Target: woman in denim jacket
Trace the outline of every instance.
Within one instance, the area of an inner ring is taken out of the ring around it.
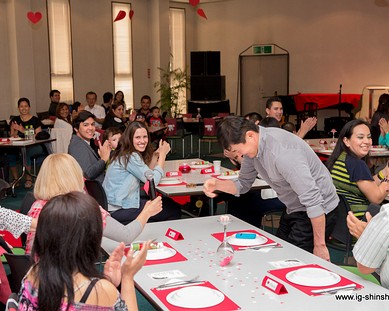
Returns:
[[[163,169],[166,157],[170,149],[170,145],[164,141],[160,141],[158,149],[153,152],[148,130],[144,124],[139,122],[132,122],[126,129],[120,139],[119,144],[112,156],[111,163],[108,167],[103,184],[107,197],[109,205],[109,211],[112,217],[124,224],[129,223],[139,215],[148,199],[148,197],[141,195],[141,190],[140,183],[146,183],[145,171],[153,170],[155,184],[158,184],[164,173]],[[151,221],[158,221],[178,219],[181,217],[181,206],[169,198],[163,198],[162,211],[148,220]]]

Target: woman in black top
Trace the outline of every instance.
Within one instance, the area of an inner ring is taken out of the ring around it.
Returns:
[[[34,131],[34,136],[38,133],[42,131],[41,124],[40,120],[34,116],[30,112],[30,102],[28,98],[20,98],[18,101],[18,108],[20,115],[12,119],[10,123],[11,127],[10,132],[11,137],[15,138],[19,137],[21,138],[25,138],[25,134],[26,126],[29,130],[32,125]],[[19,149],[10,149],[7,155],[11,171],[12,176],[15,180],[18,178],[18,174],[16,166],[16,158],[19,153]],[[31,158],[36,156],[42,153],[44,151],[40,145],[35,145],[27,148],[27,170],[30,171],[31,167]],[[32,181],[31,177],[27,174],[25,178],[25,188],[29,190],[32,186]]]
[[[110,127],[114,127],[118,128],[122,131],[124,131],[126,127],[123,116],[124,112],[124,104],[122,103],[115,103],[117,102],[113,103],[110,111],[106,116],[103,123],[102,128],[104,130]]]

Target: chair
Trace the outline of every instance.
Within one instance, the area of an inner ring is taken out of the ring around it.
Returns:
[[[34,195],[32,191],[28,191],[22,201],[20,209],[20,213],[24,215],[28,215],[28,213],[30,210],[32,205],[35,201],[35,199]],[[25,248],[26,244],[27,236],[24,232],[21,236],[22,247]]]
[[[33,263],[32,259],[30,255],[18,255],[10,253],[4,253],[4,255],[10,268],[11,274],[9,277],[9,281],[12,293],[18,293],[20,289],[22,280],[26,274]]]
[[[44,111],[46,112],[37,112],[37,115],[40,120],[42,120],[49,119],[50,115],[50,112],[48,111]]]
[[[0,120],[0,137],[9,137],[9,134],[10,128],[6,120]]]
[[[342,194],[338,194],[339,199],[340,201],[337,208],[337,214],[336,218],[337,220],[334,228],[331,234],[327,243],[328,247],[333,249],[338,250],[345,252],[344,264],[348,264],[349,257],[351,253],[353,245],[353,240],[352,236],[349,231],[347,224],[347,217],[348,213],[351,209],[346,199]]]
[[[211,143],[217,143],[218,141],[216,135],[216,131],[217,127],[216,120],[213,118],[204,118],[203,121],[203,125],[201,129],[200,127],[200,134],[198,148],[198,156],[200,159],[201,155],[201,143],[203,142],[207,142],[209,146],[209,150],[208,154],[212,153],[211,152]]]
[[[68,146],[69,146],[72,135],[72,131],[67,130],[69,129],[61,128],[52,128],[50,134],[51,139],[56,139],[56,141],[51,142],[51,146],[53,151],[53,153],[68,153]]]
[[[359,276],[364,279],[369,281],[377,285],[381,285],[380,282],[380,277],[377,273],[373,272],[372,274],[363,274],[359,271],[357,267],[353,266],[348,266],[342,265],[340,267],[350,272]]]
[[[85,187],[89,195],[93,197],[103,209],[108,210],[108,203],[106,194],[104,189],[99,181],[93,180],[85,180]]]
[[[167,126],[166,139],[170,141],[171,141],[172,147],[173,147],[174,140],[181,140],[182,144],[182,157],[185,158],[185,138],[189,136],[190,136],[191,140],[191,153],[193,153],[193,137],[191,133],[185,133],[183,118],[166,118]]]

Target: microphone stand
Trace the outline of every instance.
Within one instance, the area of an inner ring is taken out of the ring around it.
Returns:
[[[339,91],[339,101],[338,105],[339,119],[341,116],[341,104],[342,100],[341,102],[342,92],[342,84],[340,84]]]

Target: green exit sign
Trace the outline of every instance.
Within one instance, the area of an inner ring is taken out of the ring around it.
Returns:
[[[255,45],[257,46],[253,46],[253,54],[273,54],[273,45]]]

